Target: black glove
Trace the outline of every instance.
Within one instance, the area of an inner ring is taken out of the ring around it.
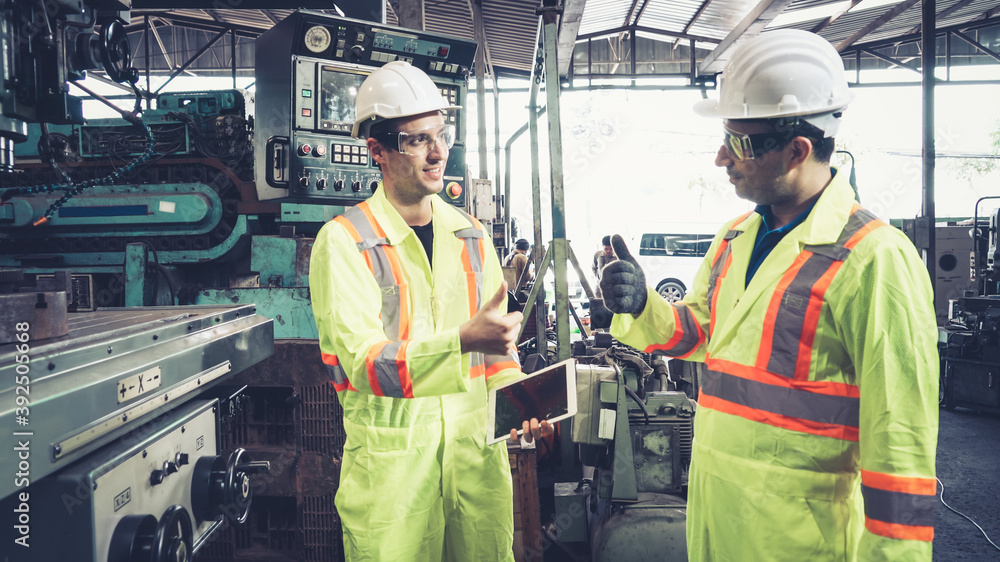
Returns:
[[[613,249],[619,260],[606,265],[602,272],[602,276],[600,284],[605,306],[613,312],[619,314],[633,313],[638,314],[642,312],[647,300],[647,291],[645,277],[639,265],[630,253],[621,236],[616,234],[611,239]]]

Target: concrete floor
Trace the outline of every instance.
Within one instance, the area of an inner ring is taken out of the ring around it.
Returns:
[[[994,543],[1000,545],[1000,416],[985,414],[959,408],[953,411],[941,410],[937,463],[937,475],[945,486],[944,499],[950,506],[968,516],[984,529]],[[977,562],[1000,561],[1000,551],[989,544],[980,531],[967,520],[947,509],[938,501],[935,522],[934,560],[938,562],[961,561]]]

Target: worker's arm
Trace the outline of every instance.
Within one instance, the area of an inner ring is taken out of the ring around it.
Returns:
[[[724,226],[710,247],[696,275],[691,289],[682,301],[668,304],[653,288],[647,286],[645,304],[639,314],[614,314],[610,331],[621,342],[648,353],[659,352],[669,356],[694,361],[703,361],[708,343],[710,316],[707,295],[713,256],[717,256],[722,236],[736,221],[732,221]],[[622,241],[614,247],[619,260],[609,265],[609,270],[621,262],[632,262],[635,268],[639,267]],[[614,299],[616,291],[612,286],[601,286],[606,303],[610,298]],[[620,242],[617,234],[612,243]],[[603,282],[607,285],[612,279],[608,278]]]
[[[862,492],[865,505],[865,528],[858,552],[858,560],[931,560],[934,512],[936,501],[935,459],[938,428],[938,400],[939,368],[936,321],[932,291],[927,271],[913,247],[897,230],[884,227],[867,237],[863,244],[873,256],[860,267],[849,267],[850,258],[841,274],[858,281],[843,311],[837,312],[842,320],[842,336],[855,367],[860,396],[859,437]]]

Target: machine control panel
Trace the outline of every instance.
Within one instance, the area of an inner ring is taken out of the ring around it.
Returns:
[[[355,116],[355,99],[365,78],[378,67],[401,59],[427,72],[449,104],[463,106],[467,93],[466,83],[477,45],[467,40],[332,16],[316,12],[298,11],[257,39],[257,73],[255,150],[258,198],[262,200],[292,200],[317,203],[353,204],[370,197],[381,180],[381,172],[368,153],[366,140],[351,137]],[[457,206],[466,208],[465,128],[461,109],[447,113],[448,122],[456,126],[457,137],[445,168],[445,185],[458,184],[458,189],[442,190],[442,198]]]

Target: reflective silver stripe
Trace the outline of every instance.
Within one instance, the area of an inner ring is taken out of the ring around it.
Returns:
[[[340,385],[345,385],[348,381],[346,374],[341,366],[339,365],[334,366],[325,364],[328,374],[330,378],[335,384]]]
[[[678,313],[683,334],[682,338],[674,345],[668,349],[661,350],[667,354],[673,356],[682,356],[688,354],[699,345],[700,341],[697,321],[690,309],[685,304],[672,303],[673,307]]]
[[[859,424],[859,398],[819,394],[804,390],[771,385],[721,372],[708,369],[702,381],[701,392],[739,405],[762,411],[820,423],[839,425],[857,428]]]
[[[480,368],[482,372],[478,374],[485,375],[485,358],[483,353],[479,352],[470,352],[470,370],[477,368]],[[476,373],[470,373],[474,375]]]
[[[916,526],[933,526],[935,509],[937,497],[933,495],[923,495],[889,491],[862,485],[862,492],[866,517],[888,523]]]
[[[487,354],[485,357],[485,365],[487,370],[497,364],[507,362],[513,362],[519,366],[520,366],[519,359],[516,354],[511,353],[507,355],[497,355]]]
[[[803,331],[805,327],[805,314],[812,297],[812,288],[835,262],[826,255],[814,254],[808,258],[780,297],[781,301],[777,311],[772,340],[771,355],[766,369],[772,373],[790,377],[794,377]]]
[[[388,397],[395,397],[399,398],[403,396],[399,375],[399,369],[396,362],[396,356],[400,348],[404,342],[398,341],[394,341],[385,345],[384,347],[374,359],[374,366],[379,384],[384,395]]]
[[[849,217],[847,223],[838,238],[837,245],[844,246],[850,238],[870,222],[879,220],[876,216],[866,209],[860,208]]]
[[[455,231],[455,236],[463,240],[466,246],[466,250],[468,253],[472,270],[476,275],[476,308],[477,310],[482,306],[483,298],[482,294],[483,290],[483,261],[484,257],[480,251],[480,246],[478,240],[484,239],[484,234],[478,227],[474,219],[462,210],[462,214],[471,222],[472,227]]]
[[[362,239],[357,245],[360,252],[368,252],[373,268],[374,277],[381,290],[381,297],[382,303],[380,315],[385,333],[389,339],[394,340],[399,338],[400,330],[400,289],[392,270],[388,256],[384,247],[390,245],[386,238],[377,236],[367,216],[357,207],[351,207],[345,211],[343,216],[348,219],[358,232]]]
[[[474,226],[473,227],[459,230],[455,232],[456,237],[461,238],[473,238],[482,239],[485,237],[482,231],[478,227]]]
[[[718,280],[722,274],[724,266],[731,254],[731,247],[729,242],[734,239],[742,233],[743,231],[729,230],[723,238],[725,247],[718,259],[714,262],[710,271],[708,291],[707,294],[707,300],[710,311],[713,304],[714,293],[717,289]]]
[[[864,209],[860,209],[852,214],[838,237],[837,243],[825,245],[808,245],[803,249],[812,253],[780,296],[780,303],[776,313],[772,338],[771,353],[766,367],[769,372],[789,377],[794,377],[800,351],[811,352],[800,345],[806,330],[816,331],[817,325],[805,326],[805,314],[811,300],[822,300],[825,293],[819,293],[813,288],[821,277],[836,263],[846,260],[852,251],[843,245],[867,224],[876,218]]]

